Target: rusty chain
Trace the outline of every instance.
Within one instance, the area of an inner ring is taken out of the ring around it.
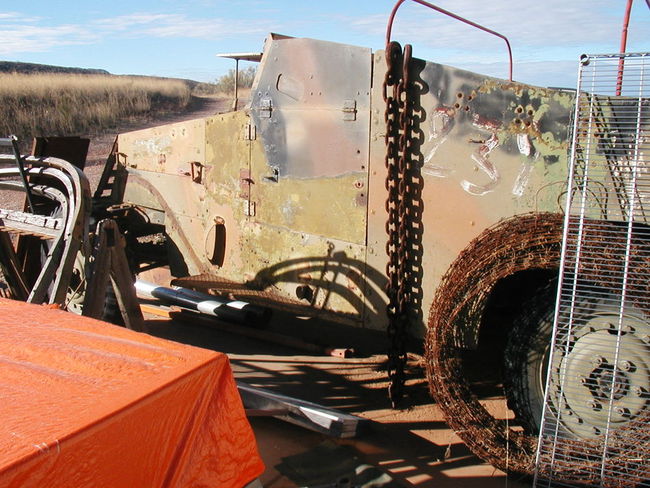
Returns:
[[[386,226],[387,237],[386,251],[388,258],[386,273],[388,281],[386,289],[388,299],[387,308],[388,325],[387,330],[390,342],[388,354],[389,397],[394,409],[402,397],[405,378],[404,370],[406,363],[406,339],[409,320],[411,299],[410,292],[410,270],[408,255],[408,240],[409,239],[407,197],[409,191],[408,176],[410,166],[409,147],[413,130],[408,93],[409,83],[409,67],[411,60],[411,45],[406,45],[403,50],[397,42],[390,42],[386,49],[387,68],[383,88],[384,100],[386,104],[385,116],[386,130],[385,138],[386,148],[386,189],[388,194],[386,202],[387,221]]]

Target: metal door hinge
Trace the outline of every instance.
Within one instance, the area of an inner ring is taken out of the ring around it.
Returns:
[[[352,99],[346,99],[344,101],[342,110],[343,114],[343,121],[352,121],[356,120],[357,109],[356,106],[356,101]]]
[[[249,122],[243,128],[242,135],[242,139],[245,140],[256,140],[256,126],[253,124]]]
[[[260,99],[259,112],[259,117],[262,118],[271,118],[272,110],[272,101],[270,98]]]
[[[256,215],[256,202],[247,200],[243,202],[244,204],[244,213],[246,216],[253,217]]]

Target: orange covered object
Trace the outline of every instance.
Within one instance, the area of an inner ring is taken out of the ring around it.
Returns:
[[[254,480],[264,469],[234,381],[227,357],[220,353],[182,345],[47,307],[0,299],[0,486],[41,487],[187,487],[240,487]]]

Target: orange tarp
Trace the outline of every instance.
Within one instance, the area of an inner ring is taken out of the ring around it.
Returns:
[[[41,487],[187,487],[191,486],[240,487],[257,478],[264,469],[238,394],[227,357],[220,353],[182,345],[47,307],[0,299],[0,486]]]

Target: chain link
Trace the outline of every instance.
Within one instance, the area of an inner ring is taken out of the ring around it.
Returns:
[[[413,134],[412,109],[408,92],[410,83],[409,68],[411,61],[411,45],[406,45],[403,50],[397,42],[390,42],[386,50],[387,69],[383,87],[383,94],[386,105],[385,115],[386,129],[385,141],[386,145],[386,189],[388,194],[386,202],[387,219],[386,226],[387,237],[386,251],[388,258],[386,273],[388,281],[386,290],[388,298],[387,306],[389,347],[388,355],[389,397],[394,409],[402,397],[405,378],[404,370],[406,363],[406,340],[411,300],[411,273],[408,254],[409,224],[407,199],[409,191],[410,153],[410,140]]]

